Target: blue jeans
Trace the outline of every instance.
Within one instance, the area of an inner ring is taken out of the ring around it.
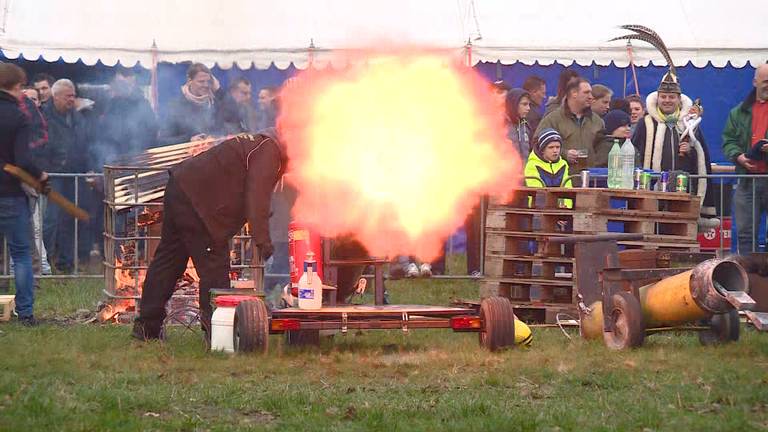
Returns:
[[[756,228],[759,228],[761,219],[768,209],[768,179],[759,179],[755,180],[741,179],[734,193],[734,216],[737,230],[738,248],[739,254],[748,254],[757,250],[757,246],[756,242],[759,237],[756,233]],[[753,181],[754,183],[754,201],[753,198]]]
[[[32,261],[32,243],[30,234],[31,230],[29,206],[25,196],[0,198],[0,232],[6,237],[10,254],[14,262],[16,293],[15,301],[16,305],[16,311],[21,319],[33,316],[34,288]]]

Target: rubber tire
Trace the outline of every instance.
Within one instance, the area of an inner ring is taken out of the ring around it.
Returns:
[[[710,329],[699,332],[699,340],[701,344],[707,346],[733,342],[738,341],[740,336],[740,319],[737,310],[732,310],[726,313],[714,315],[710,318],[709,323]]]
[[[619,292],[612,296],[613,304],[609,313],[609,317],[612,321],[614,332],[604,332],[604,340],[607,347],[614,350],[620,350],[642,346],[644,342],[645,333],[645,329],[641,306],[638,299],[631,293],[627,292]]]
[[[269,318],[266,306],[261,299],[256,299],[241,301],[236,308],[233,329],[233,344],[235,352],[252,353],[250,352],[265,353],[268,351],[269,325]]]
[[[498,297],[490,297],[483,300],[480,307],[480,316],[482,324],[482,328],[479,334],[479,341],[481,346],[493,352],[499,351],[507,348],[515,346],[514,313],[512,305],[508,298]]]
[[[287,331],[285,334],[285,339],[286,343],[290,346],[320,346],[320,330],[296,330],[294,331]]]

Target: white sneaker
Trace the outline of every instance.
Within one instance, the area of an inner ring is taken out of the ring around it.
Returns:
[[[420,276],[423,277],[428,278],[432,276],[432,274],[431,265],[427,263],[422,263],[419,269]]]
[[[410,263],[406,268],[405,274],[407,278],[414,278],[418,277],[420,273],[419,269],[415,263]]]

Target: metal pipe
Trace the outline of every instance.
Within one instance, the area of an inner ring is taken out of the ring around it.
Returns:
[[[691,322],[716,314],[725,313],[733,308],[726,298],[726,291],[746,291],[748,284],[747,275],[743,268],[734,261],[712,259],[703,262],[691,270],[663,279],[658,282],[638,288],[646,327],[662,327]]]
[[[564,237],[555,237],[547,239],[548,242],[555,244],[571,244],[589,242],[614,241],[625,241],[644,240],[644,234],[640,233],[610,233],[608,234],[599,234],[571,235]]]

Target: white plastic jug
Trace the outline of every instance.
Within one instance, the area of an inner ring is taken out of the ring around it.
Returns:
[[[316,262],[314,258],[314,253],[310,251],[307,253],[304,265],[304,273],[301,277],[298,283],[298,308],[305,309],[316,310],[322,308],[322,281],[315,271],[316,267]]]

